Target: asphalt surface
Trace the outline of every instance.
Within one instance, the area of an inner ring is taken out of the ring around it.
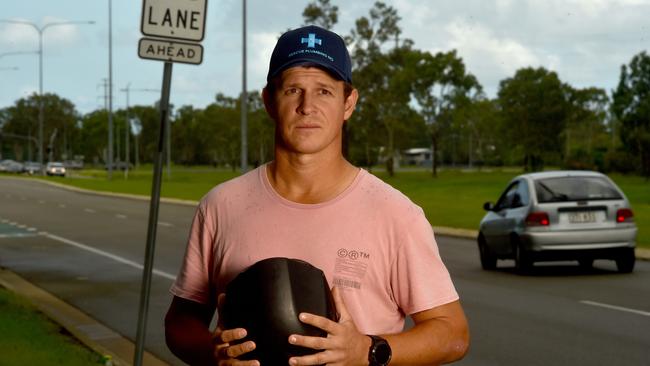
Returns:
[[[633,274],[618,274],[612,261],[596,261],[594,270],[580,270],[576,263],[566,262],[537,265],[530,275],[515,275],[510,261],[499,262],[497,271],[487,272],[480,269],[476,247],[473,240],[438,236],[440,251],[453,277],[469,320],[472,337],[470,353],[458,365],[650,365],[650,262],[639,261]],[[149,207],[149,202],[74,192],[31,181],[0,178],[0,266],[5,267],[84,312],[128,338],[135,338]],[[163,332],[163,318],[171,299],[168,290],[179,267],[194,207],[186,205],[162,203],[160,212],[146,345],[147,350],[171,364],[182,364],[165,348]]]

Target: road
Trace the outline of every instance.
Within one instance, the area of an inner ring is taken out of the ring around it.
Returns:
[[[514,273],[511,261],[500,262],[498,271],[481,271],[474,241],[438,236],[440,250],[459,292],[470,323],[472,342],[470,352],[458,365],[650,365],[650,262],[638,262],[634,274],[618,274],[613,263],[596,260],[594,270],[584,271],[572,263],[553,263],[536,266],[531,275],[521,276]],[[131,339],[135,337],[149,202],[74,192],[32,181],[0,178],[0,264],[94,317],[111,328]],[[187,233],[194,210],[191,206],[162,203],[160,213],[146,346],[147,350],[172,364],[181,364],[165,347],[163,333],[163,318],[170,301],[168,290],[177,271],[183,254]]]

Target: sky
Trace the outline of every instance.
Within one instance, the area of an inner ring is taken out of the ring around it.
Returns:
[[[611,93],[618,83],[621,66],[629,63],[633,56],[650,48],[650,0],[384,0],[386,4],[395,7],[401,17],[402,36],[413,40],[415,48],[433,53],[455,49],[465,62],[468,71],[477,77],[488,97],[496,97],[500,81],[513,76],[518,69],[525,67],[543,67],[557,72],[561,80],[577,88],[600,87]],[[27,21],[40,26],[53,22],[96,22],[91,24],[49,26],[43,33],[43,88],[45,93],[54,93],[73,102],[82,115],[106,106],[106,81],[109,75],[109,1],[112,5],[112,49],[113,111],[126,107],[126,86],[130,85],[130,105],[151,105],[160,98],[164,62],[140,59],[137,54],[138,40],[143,37],[140,31],[142,1],[136,0],[0,0],[0,19]],[[201,65],[174,64],[170,101],[175,106],[191,105],[200,109],[213,102],[217,93],[235,97],[242,91],[242,0],[208,0],[203,61]],[[270,54],[281,32],[302,25],[302,11],[311,0],[247,0],[248,90],[259,90],[264,86]],[[38,58],[38,32],[30,26],[0,22],[0,108],[11,106],[18,100],[39,91]],[[342,35],[349,34],[357,18],[367,15],[374,2],[369,0],[331,0],[339,9],[339,20],[333,30]],[[16,55],[2,55],[11,52],[30,52]]]

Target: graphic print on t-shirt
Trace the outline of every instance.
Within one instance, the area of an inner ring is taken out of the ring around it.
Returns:
[[[361,289],[362,281],[366,273],[368,265],[367,262],[370,258],[369,254],[361,251],[346,249],[348,248],[339,248],[337,252],[337,256],[335,264],[334,275],[333,277],[335,286],[339,286],[344,289],[359,290]]]

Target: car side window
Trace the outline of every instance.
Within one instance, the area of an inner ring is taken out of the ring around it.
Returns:
[[[514,208],[526,206],[529,204],[529,193],[528,186],[525,181],[520,181],[518,185],[517,184],[517,189],[513,198],[513,201],[510,208]]]
[[[515,196],[518,189],[519,183],[518,181],[511,184],[501,196],[497,202],[495,206],[494,211],[499,211],[505,209],[511,208],[515,199]]]

